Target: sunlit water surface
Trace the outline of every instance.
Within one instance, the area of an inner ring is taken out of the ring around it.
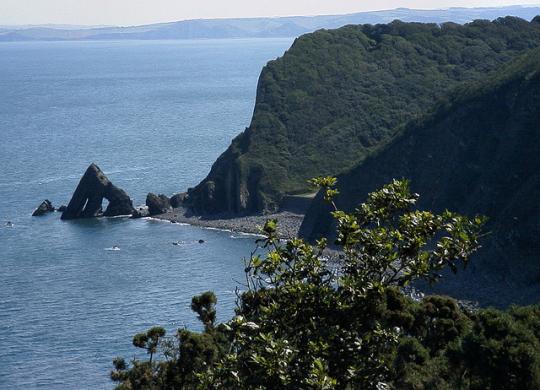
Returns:
[[[254,237],[150,220],[106,219],[62,222],[57,213],[41,218],[31,218],[30,213],[46,197],[56,205],[66,204],[89,162],[96,162],[114,183],[126,190],[137,204],[142,204],[148,191],[171,194],[197,184],[235,135],[248,125],[253,108],[258,75],[264,63],[281,55],[292,43],[291,39],[215,40],[211,41],[0,43],[0,307],[0,389],[105,389],[113,386],[108,377],[114,356],[145,356],[130,344],[133,334],[159,324],[171,334],[180,327],[197,328],[197,320],[189,308],[191,296],[210,289],[217,293],[219,318],[226,319],[233,313],[235,290],[243,278],[243,260],[254,246]],[[120,251],[107,250],[116,245]]]

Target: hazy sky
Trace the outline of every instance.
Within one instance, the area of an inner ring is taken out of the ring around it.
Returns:
[[[526,4],[527,0],[518,1],[504,0],[384,0],[228,0],[0,0],[0,24],[44,24],[48,23],[63,24],[119,25],[133,25],[186,19],[201,18],[301,15],[335,14],[402,7],[431,9],[458,6],[466,7],[481,6],[496,6],[516,4]]]

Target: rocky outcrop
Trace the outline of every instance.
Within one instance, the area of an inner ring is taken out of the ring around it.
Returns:
[[[171,207],[170,199],[165,195],[162,194],[158,195],[152,193],[148,193],[146,200],[146,206],[148,207],[148,211],[150,215],[157,215],[162,214],[168,211]]]
[[[33,213],[32,216],[42,216],[50,212],[54,212],[56,210],[55,209],[52,204],[49,200],[44,200]]]
[[[176,194],[171,197],[170,200],[170,204],[173,208],[177,208],[183,205],[184,201],[186,200],[187,194],[185,193],[179,193],[181,194]]]
[[[111,184],[109,187],[108,191],[104,197],[110,202],[104,214],[106,216],[110,216],[131,215],[134,210],[131,200],[125,191]]]
[[[213,166],[210,175],[195,188],[189,190],[184,203],[198,214],[204,214],[208,215],[226,213],[241,215],[246,214],[256,214],[260,212],[273,212],[278,210],[281,194],[268,186],[271,181],[260,167],[251,167],[247,169],[241,169],[235,160],[238,156],[233,150],[234,144],[228,149]],[[280,171],[275,176],[280,178],[286,172]]]
[[[62,215],[62,219],[66,220],[70,219],[89,218],[101,216],[112,216],[131,215],[134,210],[132,202],[126,192],[112,184],[106,176],[96,164],[91,164],[81,179],[66,209]],[[102,202],[104,198],[110,202],[104,213],[102,211]]]

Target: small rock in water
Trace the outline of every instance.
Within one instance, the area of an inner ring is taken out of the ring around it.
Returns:
[[[10,228],[14,226],[12,222],[11,221],[7,221],[6,223],[6,227]]]
[[[62,205],[55,211],[60,212],[64,213],[63,212],[67,209],[67,206],[66,205]]]
[[[42,216],[50,212],[56,211],[52,204],[49,200],[44,200],[33,213],[32,216]]]
[[[200,244],[202,244],[206,242],[202,239],[201,239],[197,242]]]

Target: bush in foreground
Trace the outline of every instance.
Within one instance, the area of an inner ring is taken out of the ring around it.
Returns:
[[[268,253],[263,257],[254,255],[247,261],[245,291],[240,295],[235,317],[224,324],[215,324],[216,297],[211,291],[192,299],[192,307],[204,325],[204,331],[200,333],[180,329],[173,339],[166,339],[160,327],[135,336],[134,344],[146,349],[150,355],[149,361],[133,360],[129,366],[122,358],[115,359],[111,378],[119,383],[118,389],[494,389],[540,389],[540,307],[514,308],[507,312],[493,310],[465,311],[450,297],[429,296],[417,303],[402,292],[403,288],[415,280],[437,281],[443,269],[448,268],[454,272],[466,265],[471,254],[479,248],[479,240],[484,221],[482,217],[469,218],[446,211],[440,215],[413,209],[419,195],[411,194],[407,181],[394,181],[368,197],[351,215],[335,209],[338,234],[336,256],[328,256],[327,243],[323,239],[313,246],[299,239],[281,243],[277,235],[277,220],[268,221],[263,230],[266,237],[258,242]],[[315,179],[314,184],[322,188],[329,203],[336,194],[334,177]],[[161,360],[152,360],[159,344]]]

